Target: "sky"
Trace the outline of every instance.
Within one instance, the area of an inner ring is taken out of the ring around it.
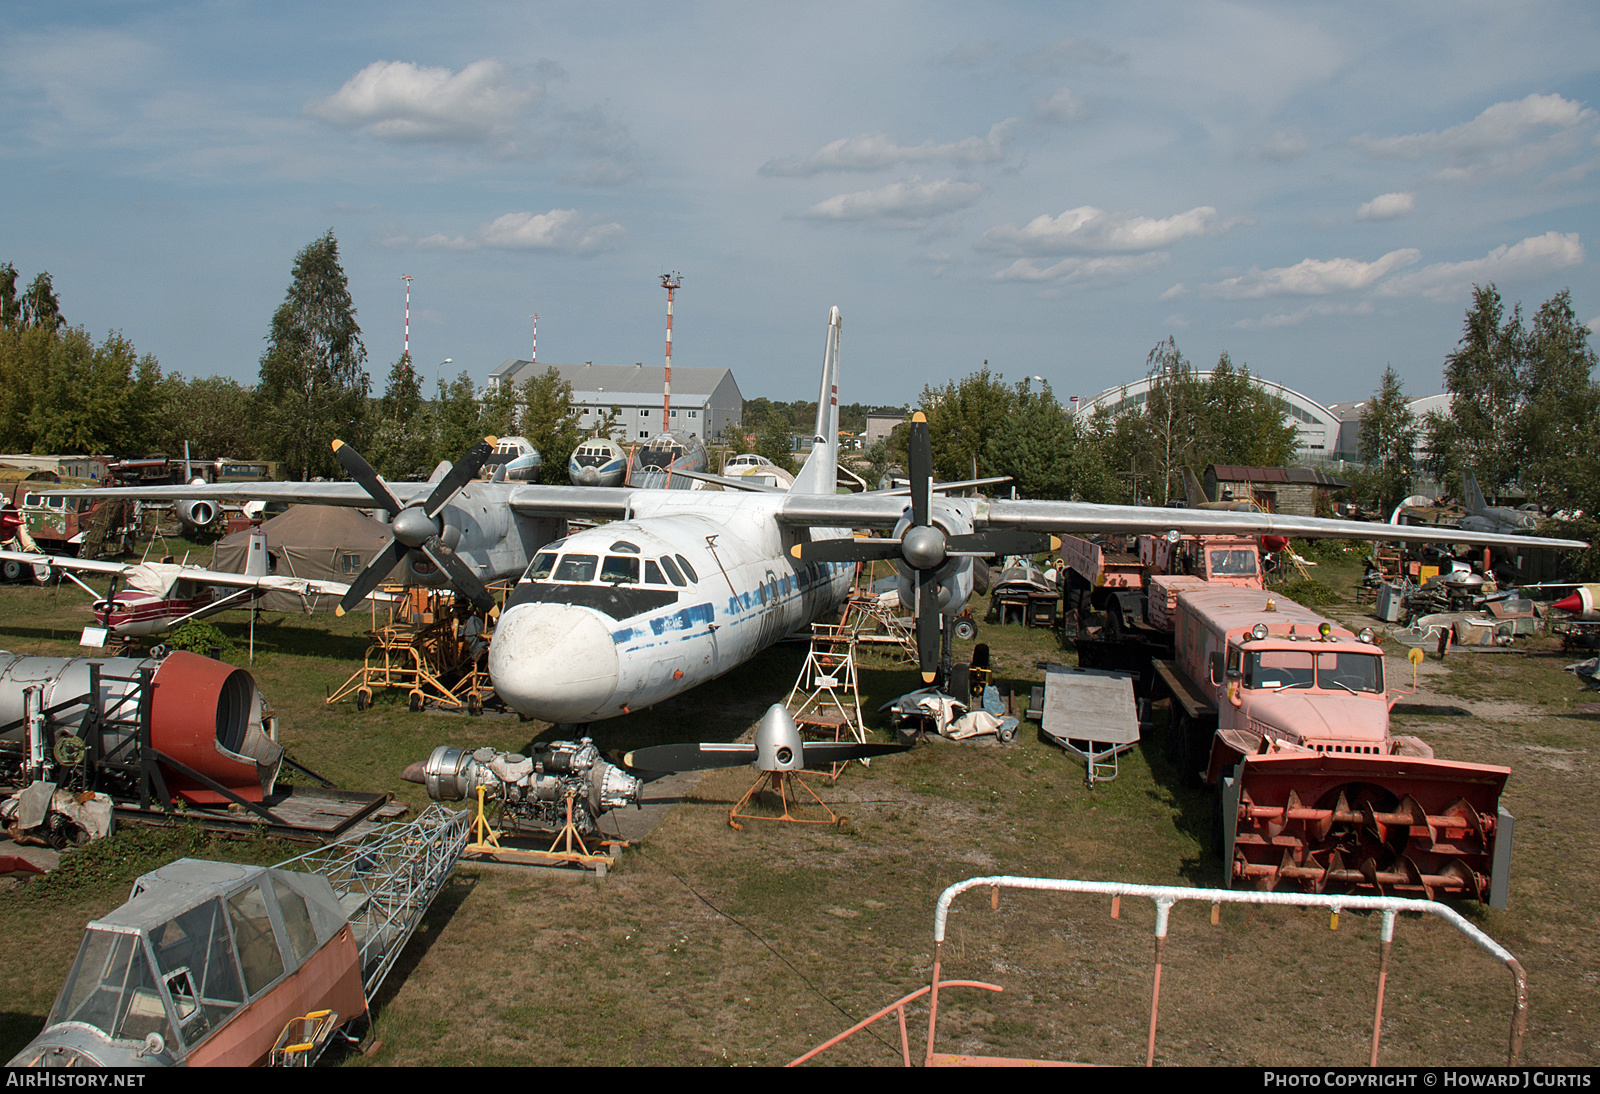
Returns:
[[[815,399],[830,305],[843,311],[841,401],[899,405],[985,366],[1010,381],[1042,376],[1062,400],[1142,377],[1151,348],[1170,336],[1199,368],[1221,355],[1324,403],[1370,396],[1391,364],[1412,396],[1438,392],[1475,286],[1491,282],[1527,312],[1568,288],[1580,321],[1600,328],[1600,281],[1586,251],[1600,239],[1600,6],[1586,3],[930,3],[910,4],[568,3],[10,2],[0,8],[0,254],[26,280],[47,269],[68,321],[98,337],[117,329],[169,372],[255,381],[271,316],[285,296],[296,251],[332,228],[348,275],[376,393],[403,347],[406,275],[411,276],[411,356],[424,377],[465,371],[480,383],[504,359],[529,357],[537,313],[540,361],[662,364],[666,306],[661,274],[681,272],[674,310],[674,363],[732,368],[745,398]]]

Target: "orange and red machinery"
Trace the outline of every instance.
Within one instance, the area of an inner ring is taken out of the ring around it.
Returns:
[[[42,780],[67,789],[104,792],[121,801],[135,798],[147,809],[153,798],[170,810],[174,800],[204,806],[233,804],[256,809],[273,787],[284,755],[275,738],[275,725],[248,671],[181,650],[160,659],[27,657],[0,652],[0,785],[25,787]]]
[[[1437,759],[1425,741],[1391,734],[1389,712],[1397,696],[1386,690],[1382,653],[1367,630],[1359,636],[1291,601],[1254,588],[1182,587],[1175,595],[1173,660],[1151,662],[1162,691],[1170,698],[1166,753],[1190,784],[1206,783],[1219,793],[1217,835],[1232,884],[1273,890],[1283,886],[1315,892],[1361,891],[1392,895],[1470,898],[1505,908],[1514,818],[1498,805],[1510,768]]]

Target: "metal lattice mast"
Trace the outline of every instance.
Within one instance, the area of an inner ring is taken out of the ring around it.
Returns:
[[[672,340],[673,306],[675,291],[681,284],[681,275],[675,271],[661,276],[661,285],[668,291],[665,357],[664,405],[663,412],[663,432],[670,432],[670,382],[672,362]]]

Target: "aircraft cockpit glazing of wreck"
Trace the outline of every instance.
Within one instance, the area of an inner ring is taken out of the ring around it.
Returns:
[[[217,1062],[240,1047],[233,1042],[256,1035],[249,1016],[276,1013],[265,999],[307,964],[355,964],[354,946],[328,947],[346,924],[328,879],[316,875],[184,858],[138,880],[128,904],[89,924],[70,973],[39,1036],[11,1061],[12,1065],[160,1066],[178,1063]],[[319,967],[317,974],[339,979],[351,970]]]

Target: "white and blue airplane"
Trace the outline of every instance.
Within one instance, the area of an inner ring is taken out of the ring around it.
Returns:
[[[789,490],[715,476],[723,492],[473,481],[494,445],[487,439],[425,483],[385,483],[349,445],[334,445],[353,482],[107,489],[95,494],[166,499],[270,500],[378,508],[390,515],[392,542],[352,584],[345,600],[351,608],[401,565],[407,582],[450,586],[488,608],[487,582],[510,577],[518,582],[496,624],[489,654],[490,675],[501,699],[524,716],[557,723],[587,723],[638,711],[740,667],[758,652],[836,609],[847,596],[858,561],[892,559],[900,572],[902,600],[916,615],[920,667],[927,682],[936,677],[944,622],[958,614],[973,591],[976,558],[1048,550],[1053,531],[1250,534],[1582,548],[1577,541],[1246,512],[954,497],[941,493],[970,484],[934,484],[927,422],[913,416],[909,488],[860,494],[837,494],[840,313],[830,314],[812,452]],[[608,522],[566,535],[568,517]],[[889,529],[888,538],[854,539],[854,529]]]

